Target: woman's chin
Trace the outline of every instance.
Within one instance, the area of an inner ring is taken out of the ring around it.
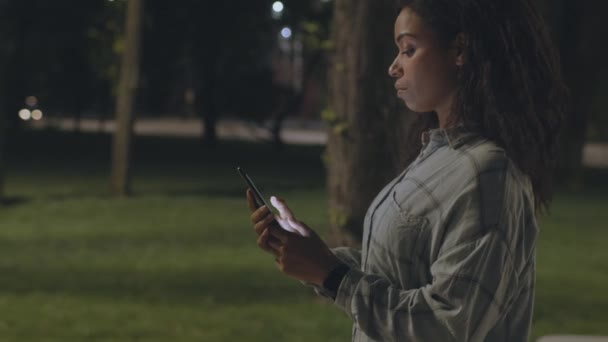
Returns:
[[[415,113],[426,113],[434,111],[432,109],[422,108],[411,101],[408,101],[402,98],[400,98],[403,102],[408,110]]]
[[[417,107],[414,102],[413,104],[412,101],[408,101],[402,98],[400,98],[403,102],[407,109],[412,112],[418,112]]]

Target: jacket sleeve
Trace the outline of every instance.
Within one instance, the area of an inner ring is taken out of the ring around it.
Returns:
[[[348,247],[338,247],[336,248],[332,248],[331,250],[340,260],[346,264],[352,269],[360,269],[361,261],[361,254],[360,250]],[[333,299],[332,294],[328,293],[325,289],[319,286],[305,282],[301,282],[307,286],[312,287],[316,294],[326,298]]]
[[[351,269],[343,279],[339,287],[335,302],[355,323],[358,329],[374,340],[391,341],[482,341],[510,305],[518,284],[517,269],[514,265],[509,246],[504,237],[505,230],[514,228],[520,221],[510,208],[503,208],[502,203],[496,203],[501,207],[488,225],[483,219],[478,188],[473,186],[466,193],[462,194],[453,207],[454,213],[446,225],[446,233],[437,256],[430,267],[431,283],[416,289],[402,289],[394,286],[386,279],[376,275],[363,273],[360,269]]]
[[[345,263],[350,267],[356,269],[361,269],[361,250],[348,247],[338,247],[331,250],[341,261]]]

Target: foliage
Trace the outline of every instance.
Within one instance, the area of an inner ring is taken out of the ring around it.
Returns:
[[[88,62],[99,80],[106,83],[110,88],[110,92],[113,98],[117,95],[120,63],[120,56],[124,49],[124,19],[126,11],[126,1],[105,1],[103,8],[94,19],[95,24],[88,28],[86,35],[90,42],[91,47],[87,54]]]

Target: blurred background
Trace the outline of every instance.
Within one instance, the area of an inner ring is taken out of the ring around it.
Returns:
[[[403,167],[406,145],[400,144],[413,115],[397,104],[386,70],[394,55],[393,24],[396,15],[392,1],[356,2],[345,0],[222,0],[215,1],[103,0],[0,0],[0,299],[0,341],[95,340],[140,341],[228,341],[245,338],[252,341],[348,341],[351,323],[345,315],[298,283],[279,274],[271,258],[256,248],[244,197],[245,186],[234,169],[238,164],[246,169],[265,195],[284,196],[299,217],[333,244],[358,244],[364,212],[377,191]],[[608,120],[608,76],[605,14],[608,10],[608,0],[535,0],[561,53],[564,74],[571,92],[571,108],[564,133],[552,210],[540,218],[542,232],[538,247],[537,287],[532,339],[551,334],[608,335]]]

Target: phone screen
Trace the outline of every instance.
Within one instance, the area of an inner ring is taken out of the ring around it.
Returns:
[[[244,169],[242,169],[239,165],[236,170],[247,184],[249,188],[253,191],[255,199],[256,204],[258,208],[264,205],[265,205],[270,209],[272,208],[267,204],[262,195]]]

